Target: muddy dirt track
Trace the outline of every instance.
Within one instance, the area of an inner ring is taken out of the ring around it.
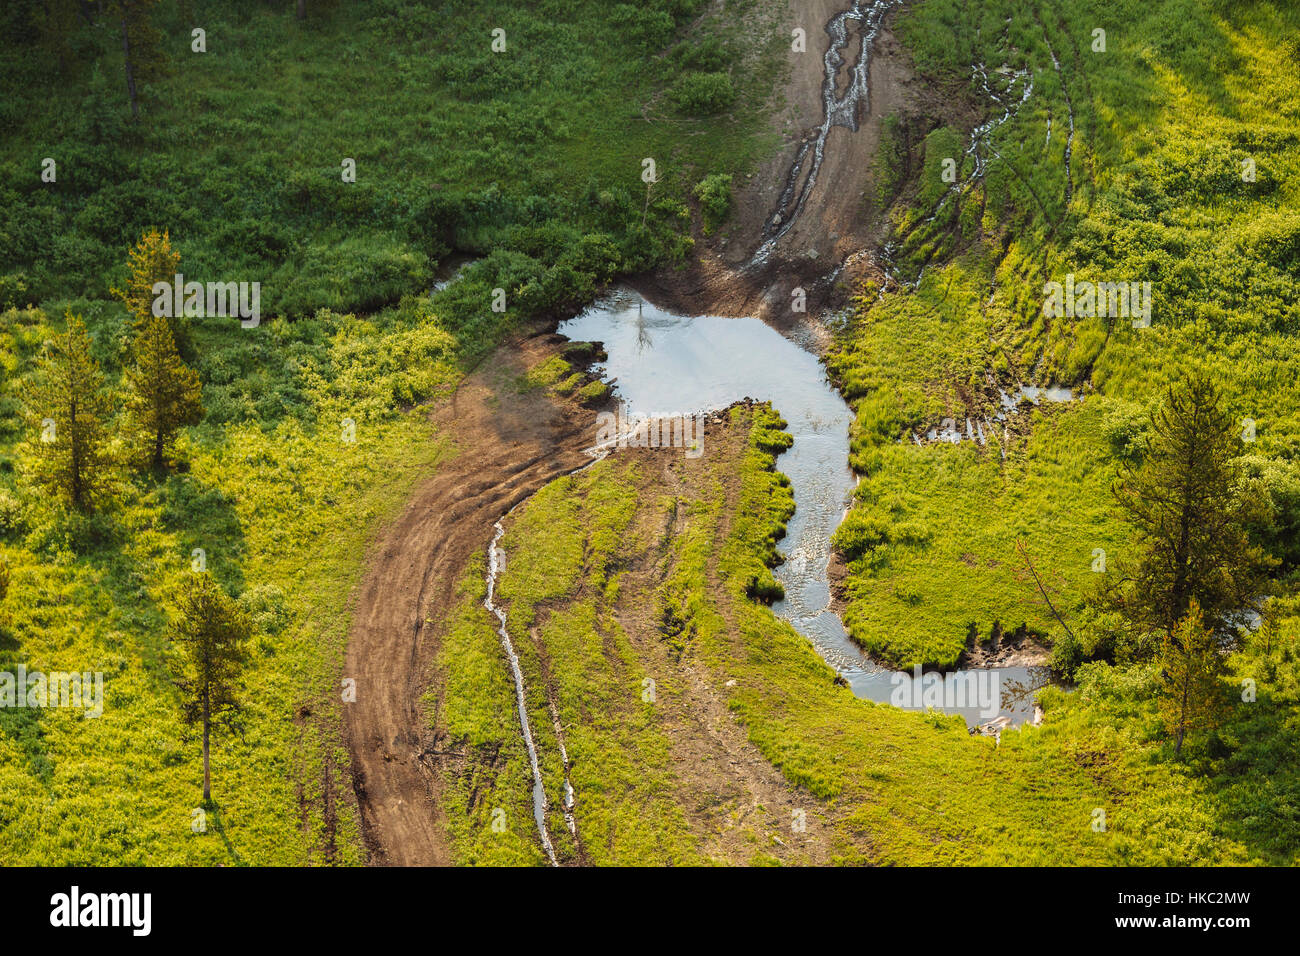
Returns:
[[[554,404],[542,390],[512,394],[509,401],[497,399],[527,367],[551,352],[547,336],[504,345],[460,385],[454,397],[432,413],[441,434],[455,443],[455,452],[415,493],[401,515],[375,542],[356,602],[344,673],[356,680],[357,700],[345,708],[345,737],[352,756],[353,777],[370,863],[394,865],[444,865],[450,863],[434,775],[426,766],[433,738],[420,704],[438,645],[426,620],[450,605],[469,556],[485,548],[501,515],[550,481],[587,461],[582,449],[593,444],[594,413]]]
[[[826,278],[853,255],[875,249],[884,237],[882,217],[869,199],[883,116],[938,108],[934,94],[913,72],[909,58],[894,36],[893,25],[904,4],[890,6],[868,51],[868,95],[856,106],[856,128],[832,124],[825,139],[823,160],[801,211],[776,243],[765,263],[750,263],[763,241],[764,228],[781,205],[782,195],[792,177],[801,189],[811,165],[803,150],[814,141],[824,118],[825,55],[833,40],[826,26],[850,7],[850,0],[813,0],[792,10],[793,20],[807,32],[807,50],[788,53],[789,77],[772,124],[782,134],[782,146],[737,188],[730,222],[720,234],[709,239],[697,234],[697,259],[686,269],[649,275],[635,283],[639,291],[663,307],[688,314],[755,315],[782,329],[791,322],[790,294],[796,284],[809,291],[808,312],[827,304],[833,292]],[[837,97],[844,94],[859,63],[864,21],[850,18],[833,82]],[[849,281],[871,264],[865,255],[842,276]]]

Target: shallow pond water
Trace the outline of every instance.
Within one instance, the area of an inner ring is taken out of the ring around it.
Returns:
[[[660,309],[630,289],[619,289],[558,328],[560,333],[575,341],[601,341],[609,357],[601,366],[623,404],[625,414],[669,417],[721,409],[744,397],[771,402],[788,423],[794,445],[779,457],[777,467],[790,478],[797,508],[778,547],[787,560],[773,572],[787,593],[772,609],[808,638],[859,697],[884,702],[909,702],[963,715],[971,725],[1004,715],[1017,724],[1033,715],[1032,691],[1046,681],[1043,668],[1012,667],[973,673],[995,697],[980,696],[978,706],[964,706],[971,698],[949,696],[944,704],[924,695],[920,684],[913,689],[913,676],[895,673],[871,661],[848,636],[838,615],[831,608],[828,568],[831,537],[846,513],[857,480],[847,465],[852,412],[830,383],[818,358],[758,319],[676,315]]]

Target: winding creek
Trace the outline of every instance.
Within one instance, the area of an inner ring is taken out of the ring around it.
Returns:
[[[962,714],[971,727],[992,721],[999,727],[1021,724],[1033,714],[1033,692],[1047,681],[1045,667],[1010,667],[950,674],[949,680],[971,677],[993,693],[963,707],[921,698],[917,677],[892,671],[872,661],[850,638],[832,605],[828,573],[832,535],[847,512],[857,480],[847,464],[852,411],[828,379],[818,357],[795,342],[817,339],[812,333],[787,338],[758,319],[676,315],[655,306],[630,289],[618,289],[558,329],[574,341],[599,341],[608,353],[601,371],[612,382],[627,416],[686,416],[720,410],[743,398],[770,401],[786,420],[794,444],[778,458],[777,467],[790,478],[796,506],[780,549],[785,561],[773,571],[786,592],[772,610],[808,639],[857,696],[881,703],[900,703],[899,688],[910,692],[902,705]],[[546,818],[549,807],[527,705],[523,672],[507,628],[507,612],[496,604],[497,582],[507,563],[503,544],[505,516],[496,523],[488,554],[486,607],[499,619],[498,634],[511,669],[522,733],[533,777],[533,810],[542,845],[552,865],[558,865]],[[575,802],[558,714],[550,714],[561,748],[566,778],[562,808],[568,829],[576,835]],[[612,452],[598,451],[584,469]],[[681,449],[663,449],[663,454],[682,454]]]
[[[795,342],[816,340],[818,335],[794,333],[790,339],[756,318],[686,317],[660,309],[630,289],[619,289],[558,329],[575,341],[601,341],[608,355],[602,367],[629,415],[672,416],[719,410],[745,397],[770,402],[785,419],[794,444],[778,458],[777,467],[789,477],[797,506],[779,548],[785,560],[774,572],[787,597],[773,605],[773,611],[811,641],[824,659],[843,677],[856,696],[884,703],[892,702],[904,677],[872,661],[850,637],[832,606],[828,571],[832,535],[847,512],[857,480],[848,465],[852,411],[830,382],[818,357]],[[1016,725],[1033,716],[1032,691],[1046,681],[1046,668],[1003,667],[991,672],[1001,689],[995,711],[991,707],[931,706],[963,715],[971,727],[995,718]]]

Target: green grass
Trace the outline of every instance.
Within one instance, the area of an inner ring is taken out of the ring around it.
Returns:
[[[14,575],[0,626],[0,670],[103,670],[106,712],[95,720],[61,709],[0,711],[0,862],[7,864],[278,864],[364,861],[338,729],[340,667],[367,542],[449,449],[414,406],[447,390],[513,328],[578,307],[612,277],[684,257],[694,216],[713,229],[726,207],[723,183],[752,169],[769,145],[763,110],[786,34],[731,29],[738,16],[776,17],[780,4],[643,4],[444,5],[380,2],[295,23],[289,13],[247,1],[204,12],[210,52],[188,54],[188,19],[162,5],[173,74],[146,86],[140,124],[126,121],[118,54],[101,30],[73,36],[63,72],[55,49],[15,28],[0,43],[0,211],[0,547]],[[1296,736],[1300,485],[1296,374],[1300,13],[1278,2],[927,0],[909,7],[898,33],[927,74],[965,82],[973,60],[1035,69],[1035,96],[1001,129],[985,180],[923,223],[944,190],[935,177],[965,134],[940,126],[914,147],[915,183],[883,182],[908,294],[865,288],[828,364],[858,414],[851,455],[863,478],[850,528],[863,551],[849,565],[847,624],[856,638],[891,662],[952,664],[969,631],[1026,626],[1056,640],[1059,628],[1016,562],[1021,538],[1067,620],[1077,620],[1098,546],[1113,559],[1130,547],[1106,497],[1126,437],[1159,387],[1193,364],[1212,369],[1236,414],[1258,422],[1247,465],[1278,506],[1272,528],[1257,529],[1282,557],[1275,644],[1233,654],[1225,723],[1175,761],[1155,714],[1153,674],[1141,665],[1083,664],[1075,693],[1045,692],[1047,723],[991,740],[968,738],[959,719],[907,713],[853,699],[803,638],[747,596],[771,589],[773,548],[792,507],[788,485],[771,468],[780,426],[759,412],[732,509],[723,493],[737,462],[706,459],[715,481],[694,501],[642,500],[643,475],[613,460],[544,489],[511,523],[502,593],[523,663],[560,855],[595,863],[693,863],[716,859],[708,836],[674,795],[679,777],[664,712],[683,701],[683,659],[736,682],[727,701],[754,743],[830,830],[835,860],[892,863],[1295,863],[1299,836]],[[90,519],[65,513],[26,484],[22,404],[36,356],[68,307],[85,314],[111,384],[131,358],[125,313],[106,291],[122,279],[127,246],[148,226],[168,227],[188,278],[262,281],[264,325],[249,331],[214,318],[195,322],[207,420],[180,444],[189,469],[160,481],[121,473],[112,507]],[[428,717],[465,756],[447,770],[443,795],[454,857],[461,863],[541,864],[510,678],[482,598],[482,558],[471,564],[447,625]],[[180,724],[163,641],[170,600],[196,549],[257,623],[242,735],[218,735],[207,832],[190,830],[201,784],[198,745]],[[905,432],[990,412],[999,387],[1027,381],[1087,386],[1084,401],[1027,415],[986,447],[900,444]],[[1156,290],[1153,328],[1042,316],[1042,285],[1072,272],[1081,279],[1149,279]],[[683,508],[685,530],[666,544],[669,572],[652,595],[624,588],[638,520],[658,520]],[[579,796],[579,849],[554,807],[563,782],[547,694],[560,712]],[[425,296],[435,265],[454,250],[483,256],[448,290]],[[663,626],[663,642],[637,647],[621,614],[644,599]],[[604,397],[555,364],[522,385]],[[1077,122],[1068,184],[1064,164],[1067,94]],[[901,160],[898,130],[884,137],[884,164]],[[57,184],[39,182],[42,157],[57,158]],[[647,210],[641,161],[659,167]],[[508,53],[490,53],[490,30],[507,30]],[[1258,701],[1237,701],[1244,678],[1258,682]],[[340,181],[342,158],[357,160],[358,182]],[[1105,54],[1088,49],[1097,26],[1108,30]],[[507,311],[489,310],[494,288],[507,291]],[[641,700],[651,675],[664,708]]]
[[[537,494],[509,527],[502,543],[509,557],[498,595],[508,610],[508,628],[526,675],[531,727],[538,746],[551,809],[548,827],[562,860],[579,859],[558,803],[564,791],[564,769],[547,703],[548,694],[557,706],[572,766],[571,781],[580,798],[577,816],[584,862],[599,865],[676,865],[704,862],[697,847],[688,839],[666,741],[655,708],[642,700],[643,682],[650,675],[614,614],[620,573],[614,556],[638,505],[634,474],[605,461],[581,475],[553,482]],[[493,747],[520,738],[517,717],[499,728],[505,739],[493,738]],[[464,696],[466,706],[484,692],[481,683]],[[656,692],[670,696],[675,688],[667,681]],[[457,667],[449,655],[446,667]]]
[[[987,178],[945,206],[933,224],[920,224],[939,199],[937,159],[956,148],[939,129],[921,147],[920,182],[890,211],[901,243],[897,257],[903,275],[921,279],[915,292],[865,288],[828,364],[857,411],[852,462],[865,475],[850,526],[864,536],[851,552],[846,623],[868,650],[896,663],[953,665],[972,625],[979,636],[1024,625],[1050,640],[1063,635],[1013,548],[1022,538],[1059,607],[1073,623],[1096,577],[1091,571],[1094,549],[1105,549],[1110,566],[1131,547],[1110,506],[1109,487],[1124,449],[1112,439],[1125,420],[1139,420],[1162,386],[1192,367],[1205,367],[1220,381],[1232,415],[1257,421],[1257,440],[1242,452],[1275,501],[1274,528],[1258,530],[1283,558],[1282,587],[1295,566],[1295,552],[1283,532],[1295,519],[1297,400],[1293,348],[1300,276],[1291,247],[1300,151],[1295,125],[1295,50],[1283,39],[1296,28],[1295,12],[1270,3],[1208,4],[982,3],[970,12],[944,0],[915,6],[899,25],[921,68],[939,75],[965,76],[975,60],[1034,69],[1034,95],[995,135]],[[1151,281],[1154,294],[1153,327],[1135,330],[1126,319],[1044,317],[1043,282],[1064,280],[1067,272],[1083,279]],[[916,446],[910,437],[949,419],[987,419],[998,409],[997,391],[1020,383],[1057,383],[1083,389],[1084,401],[1033,410],[986,444]],[[1076,115],[1069,204],[1064,164],[1067,95]],[[1090,50],[1092,28],[1107,29],[1107,52]],[[1243,181],[1241,162],[1256,161],[1256,181]],[[897,135],[883,149],[898,152]]]
[[[679,790],[688,769],[674,764],[663,715],[690,667],[722,691],[750,739],[795,788],[791,803],[828,827],[833,858],[840,863],[947,864],[1128,864],[1293,863],[1298,843],[1291,811],[1294,756],[1274,731],[1263,744],[1251,731],[1292,725],[1298,675],[1295,639],[1273,649],[1269,693],[1232,711],[1218,744],[1197,750],[1188,764],[1175,763],[1156,716],[1149,669],[1089,665],[1076,693],[1047,692],[1045,725],[1003,733],[1001,744],[968,734],[960,718],[907,712],[853,698],[802,636],[744,594],[751,576],[768,570],[767,542],[789,514],[788,490],[764,446],[781,423],[762,411],[733,417],[748,434],[737,498],[729,504],[723,482],[737,470],[731,456],[705,459],[704,495],[673,501],[646,494],[647,468],[616,456],[580,476],[554,482],[522,508],[503,539],[509,562],[502,589],[529,688],[529,709],[553,806],[563,782],[543,688],[553,687],[574,765],[578,825],[590,862],[689,862],[699,859],[708,837],[664,797]],[[504,753],[519,741],[504,661],[493,672],[456,682],[463,714],[493,712],[488,733],[463,732],[475,745]],[[649,606],[659,621],[677,620],[678,638],[631,642],[618,621]],[[652,593],[628,585],[620,569],[645,565],[648,547],[670,569]],[[462,824],[461,860],[478,860],[487,821],[481,812]],[[663,540],[630,532],[680,510],[686,517],[683,532]],[[481,806],[527,791],[517,778],[507,790],[498,779]],[[447,653],[439,665],[450,676],[459,658],[477,675],[479,652],[463,657]],[[483,655],[492,644],[489,618],[474,607]],[[641,680],[653,673],[661,703],[641,703]],[[570,846],[561,816],[553,810],[549,827],[563,847]],[[1239,662],[1263,674],[1263,653]],[[1098,809],[1105,814],[1105,830],[1093,830]],[[752,862],[773,861],[757,846]]]
[[[680,116],[659,93],[682,73],[677,60],[716,41],[728,28],[697,0],[663,0],[634,6],[552,0],[528,11],[502,1],[459,6],[391,0],[358,8],[325,5],[297,24],[290,11],[247,1],[201,11],[209,52],[189,52],[191,18],[165,2],[157,16],[171,74],[144,88],[141,121],[129,122],[118,49],[97,30],[73,30],[67,43],[86,50],[59,73],[56,42],[40,37],[41,9],[0,48],[0,71],[15,80],[3,108],[5,134],[0,141],[0,192],[5,210],[0,230],[7,253],[0,274],[22,271],[35,302],[62,295],[100,296],[120,271],[126,248],[147,227],[169,228],[190,278],[261,280],[264,309],[271,314],[309,315],[319,307],[368,312],[428,286],[432,265],[453,248],[478,254],[507,247],[551,264],[568,250],[577,271],[604,282],[607,270],[638,269],[685,250],[686,199],[706,174],[747,171],[761,153],[762,103],[770,94],[778,65],[766,36],[733,44],[711,68],[735,79],[737,109],[707,120]],[[642,159],[654,158],[659,178],[643,230]],[[40,161],[48,155],[59,163],[56,183],[40,183]],[[491,52],[492,30],[506,30],[507,50]],[[345,157],[356,162],[356,182],[341,178]],[[769,0],[747,5],[771,17]]]
[[[1,854],[8,864],[287,864],[313,862],[362,862],[357,822],[346,801],[348,757],[336,733],[341,717],[338,678],[348,631],[348,598],[375,528],[399,509],[414,482],[447,452],[418,414],[368,418],[358,407],[356,443],[345,443],[333,417],[344,410],[319,382],[304,393],[321,410],[318,428],[288,416],[275,425],[210,423],[191,431],[182,446],[189,468],[161,482],[121,475],[113,508],[86,520],[29,494],[15,469],[14,433],[6,438],[4,549],[14,575],[0,647],[0,670],[102,670],[105,675],[105,714],[96,720],[62,709],[0,711]],[[179,722],[177,700],[166,666],[165,627],[173,592],[190,569],[195,548],[205,551],[208,568],[251,612],[257,630],[246,680],[241,734],[215,736],[213,776],[217,808],[204,835],[191,832],[191,813],[200,803],[202,773],[198,742]],[[3,316],[3,352],[8,360],[29,369],[32,348],[52,331],[41,314],[10,311]],[[367,333],[341,322],[333,346]],[[22,379],[6,387],[5,400],[12,403]],[[384,375],[375,367],[372,377],[382,394]],[[323,347],[317,358],[326,366],[332,350]]]

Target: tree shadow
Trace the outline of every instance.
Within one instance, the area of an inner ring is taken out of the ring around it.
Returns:
[[[219,836],[232,864],[236,866],[244,866],[248,865],[238,853],[226,832],[222,815],[221,805],[214,800],[210,800],[202,806],[208,817],[209,828]]]

